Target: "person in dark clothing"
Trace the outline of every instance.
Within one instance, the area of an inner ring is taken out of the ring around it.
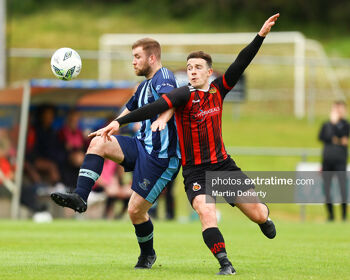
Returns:
[[[330,116],[330,120],[324,123],[321,128],[319,135],[319,140],[323,142],[324,145],[322,157],[322,174],[324,185],[326,203],[326,207],[328,212],[328,220],[333,222],[334,216],[331,194],[331,184],[333,175],[337,175],[341,193],[342,219],[346,221],[347,213],[347,206],[346,175],[346,170],[348,153],[349,123],[345,118],[346,116],[346,104],[342,101],[336,101],[332,106]]]
[[[52,125],[54,121],[56,111],[54,106],[44,104],[38,108],[38,117],[34,126],[35,136],[35,140],[34,145],[28,159],[31,161],[35,169],[46,176],[49,184],[54,186],[61,181],[61,170],[65,160],[66,154],[63,146],[59,139],[57,132],[53,129]]]

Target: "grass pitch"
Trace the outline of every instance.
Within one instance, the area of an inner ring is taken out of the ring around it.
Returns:
[[[0,279],[33,279],[37,280],[72,279],[186,279],[214,279],[219,266],[202,240],[199,221],[186,224],[174,222],[155,222],[155,247],[158,257],[153,269],[146,271],[133,270],[139,251],[132,225],[127,221],[117,222],[95,221],[56,221],[50,224],[35,224],[31,222],[18,222],[0,221]],[[225,216],[219,226],[224,235],[229,256],[237,272],[233,277],[237,279],[347,279],[350,274],[349,257],[350,245],[349,241],[350,223],[308,223],[288,222],[280,220],[276,221],[278,233],[275,240],[269,240],[262,235],[258,226],[250,222],[241,215]]]

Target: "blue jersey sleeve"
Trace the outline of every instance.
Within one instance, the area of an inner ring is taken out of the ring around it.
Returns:
[[[160,96],[167,93],[171,92],[173,89],[177,88],[177,83],[174,75],[171,71],[166,68],[161,68],[156,77],[152,81],[152,85],[153,87],[159,95]]]
[[[137,109],[137,98],[135,96],[136,92],[130,99],[125,106],[126,106],[126,107],[129,111],[133,111],[133,110]]]
[[[136,92],[134,94],[126,104],[126,108],[130,111],[132,111],[138,108],[138,103],[140,92],[143,86],[144,82],[142,82],[137,88]]]

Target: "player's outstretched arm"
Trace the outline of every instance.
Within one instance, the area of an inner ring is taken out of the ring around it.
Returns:
[[[133,122],[142,121],[153,117],[171,108],[175,107],[179,107],[187,103],[190,97],[190,92],[189,87],[185,86],[172,90],[169,94],[164,94],[157,100],[144,106],[139,108],[120,118],[119,117],[115,120],[121,125]]]
[[[266,37],[266,36],[270,31],[273,25],[275,25],[276,20],[277,20],[280,15],[278,12],[277,14],[276,14],[272,16],[268,19],[266,20],[258,34],[262,37]]]
[[[230,66],[227,70],[224,75],[225,81],[228,87],[231,88],[236,84],[240,77],[253,59],[260,48],[266,35],[270,32],[271,28],[275,23],[280,14],[276,14],[269,18],[264,24],[258,34],[249,45],[246,46],[239,54],[234,62]]]

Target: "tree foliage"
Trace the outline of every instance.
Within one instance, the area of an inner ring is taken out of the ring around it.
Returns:
[[[233,22],[245,18],[247,22],[255,23],[259,23],[269,15],[276,12],[280,12],[288,23],[297,23],[301,25],[309,23],[327,26],[347,26],[347,30],[350,25],[349,15],[350,7],[350,0],[296,0],[292,1],[278,0],[260,1],[262,0],[71,0],[68,2],[62,2],[55,0],[7,0],[9,9],[13,13],[21,13],[23,14],[37,11],[45,7],[64,7],[68,9],[70,5],[80,5],[91,8],[95,5],[110,7],[120,5],[129,5],[134,8],[136,13],[152,13],[177,19],[186,18],[201,15],[204,17],[208,17],[215,22],[217,20]]]

